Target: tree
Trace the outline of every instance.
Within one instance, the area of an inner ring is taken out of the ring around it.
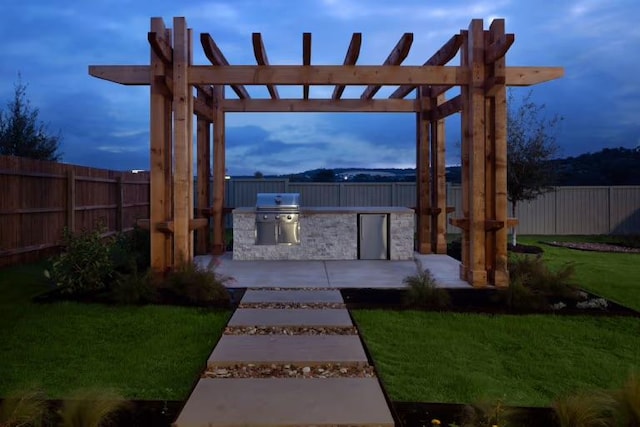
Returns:
[[[260,171],[256,171],[254,174],[254,178],[257,179],[264,179],[264,174]]]
[[[48,135],[45,125],[38,120],[39,109],[31,107],[30,103],[26,96],[27,86],[23,84],[19,78],[14,87],[14,99],[8,103],[6,111],[0,111],[0,155],[10,155],[45,160],[57,161],[61,156],[59,146],[61,139],[60,135]]]
[[[315,182],[335,182],[335,171],[332,169],[326,169],[322,168],[324,169],[318,169],[312,176],[312,181]]]
[[[507,117],[507,156],[508,160],[507,177],[507,191],[508,199],[512,204],[512,216],[516,216],[518,202],[533,200],[542,194],[551,190],[554,182],[554,169],[551,160],[558,154],[559,150],[556,140],[557,125],[561,122],[562,117],[555,115],[549,118],[545,114],[545,105],[532,102],[530,91],[516,106],[513,93],[509,92],[509,107]],[[515,226],[512,231],[512,242],[514,246],[518,243]]]

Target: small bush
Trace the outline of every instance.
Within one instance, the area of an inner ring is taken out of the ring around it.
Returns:
[[[574,298],[576,294],[573,284],[575,277],[575,264],[571,263],[566,263],[554,271],[550,269],[541,256],[511,256],[509,262],[509,272],[511,280],[521,281],[523,285],[537,292],[550,296],[561,297],[569,297]]]
[[[614,416],[618,423],[617,425],[622,426],[636,427],[640,426],[640,377],[636,372],[632,372],[629,377],[620,389],[612,391]]]
[[[450,294],[444,289],[438,288],[432,275],[429,270],[424,270],[420,266],[420,273],[412,276],[408,276],[403,279],[403,283],[408,287],[404,300],[404,304],[411,307],[426,309],[438,309],[447,307],[450,303]]]
[[[114,302],[118,304],[145,304],[155,302],[157,298],[156,287],[157,283],[156,278],[150,270],[141,273],[136,269],[130,273],[126,274],[118,273],[115,281],[111,287],[111,297]]]
[[[112,425],[118,413],[128,409],[129,405],[119,394],[113,391],[90,390],[76,392],[71,398],[64,401],[59,413],[61,421],[61,427],[99,427]]]
[[[552,407],[559,426],[562,427],[603,427],[616,426],[612,421],[613,402],[611,398],[607,393],[601,392],[590,392],[565,396],[558,398],[552,403]]]
[[[131,232],[125,233],[119,233],[116,237],[113,244],[110,249],[110,253],[114,270],[121,273],[131,273],[136,270],[143,271],[149,268],[150,264],[150,235],[148,230],[144,230],[136,226]]]
[[[35,427],[40,426],[49,425],[50,416],[46,396],[41,390],[29,390],[16,393],[13,393],[5,398],[0,405],[0,426],[12,427],[17,426],[31,426]]]
[[[213,268],[202,268],[192,263],[186,264],[174,271],[169,273],[161,286],[172,294],[178,299],[192,305],[227,307],[230,303],[230,297],[228,292],[224,285],[229,279],[218,275]]]
[[[113,265],[110,250],[113,240],[112,238],[103,238],[101,234],[104,230],[100,227],[92,231],[84,231],[74,234],[65,228],[63,235],[64,252],[55,258],[52,263],[51,270],[46,270],[45,275],[61,288],[62,293],[73,294],[80,294],[95,291],[103,290],[107,285],[113,276]]]
[[[469,405],[465,405],[460,416],[460,427],[486,427],[501,426],[499,427],[514,425],[510,421],[521,416],[516,409],[506,407],[502,400],[491,401],[487,400],[482,400]]]

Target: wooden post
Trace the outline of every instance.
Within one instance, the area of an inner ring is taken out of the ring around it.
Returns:
[[[75,208],[76,206],[75,201],[76,197],[75,172],[73,168],[70,168],[67,172],[67,204],[66,208],[67,224],[66,224],[68,229],[71,233],[75,233]]]
[[[223,254],[225,250],[225,242],[224,240],[225,234],[223,210],[224,206],[225,168],[225,117],[222,105],[224,98],[224,87],[219,85],[214,87],[213,97],[214,109],[214,144],[213,193],[213,218],[212,222],[213,232],[212,253],[215,255]]]
[[[432,252],[439,254],[447,254],[447,248],[446,234],[447,218],[446,179],[445,150],[445,122],[442,118],[441,120],[434,120],[430,121],[431,139],[431,206],[434,210],[431,219],[431,228],[432,234],[431,238]],[[444,104],[445,98],[444,93],[436,97],[431,97],[431,111],[435,111],[438,105]]]
[[[506,87],[502,78],[506,75],[505,67],[507,62],[503,56],[488,67],[498,87],[492,91],[494,95],[490,100],[490,118],[492,133],[491,141],[493,157],[493,187],[487,190],[493,193],[493,204],[492,211],[494,220],[504,225],[495,230],[492,237],[493,248],[492,257],[492,271],[490,280],[495,286],[504,287],[509,285],[507,258],[508,229],[507,224],[508,211],[507,202],[507,120]],[[489,44],[505,35],[505,19],[496,19],[491,23],[489,33]]]
[[[116,216],[115,220],[116,226],[116,232],[122,232],[124,227],[123,226],[124,219],[123,214],[124,209],[123,208],[124,197],[123,190],[123,180],[121,175],[116,178]]]
[[[174,112],[173,116],[174,154],[173,183],[174,192],[173,203],[173,243],[174,255],[173,264],[174,268],[191,261],[192,248],[191,241],[192,231],[189,230],[189,222],[193,215],[192,196],[188,193],[193,190],[193,175],[189,173],[193,167],[189,165],[193,160],[190,147],[193,143],[190,124],[192,120],[190,104],[193,99],[188,81],[189,37],[185,19],[178,17],[173,20],[174,41],[173,62],[173,102]]]
[[[171,180],[171,134],[167,135],[167,126],[171,129],[170,119],[171,115],[171,101],[167,99],[167,95],[162,81],[168,70],[166,65],[154,50],[150,49],[151,54],[150,63],[152,77],[150,85],[150,245],[151,267],[155,272],[163,272],[171,265],[169,236],[157,229],[156,224],[168,221],[170,217],[171,202],[170,197],[171,183],[166,181]],[[160,34],[168,34],[162,18],[151,18],[151,31]],[[167,105],[169,109],[167,119]]]
[[[428,254],[432,253],[431,237],[431,222],[430,211],[431,207],[430,198],[430,177],[429,154],[429,122],[424,118],[428,112],[428,107],[427,88],[423,87],[416,87],[416,97],[421,107],[419,112],[416,115],[416,186],[417,192],[416,196],[417,234],[417,251],[422,254]]]
[[[172,94],[168,93],[162,97],[162,105],[157,114],[163,118],[158,125],[158,132],[162,132],[164,126],[163,148],[164,160],[164,170],[162,174],[164,181],[163,213],[164,221],[173,221],[173,215],[174,196],[173,183],[173,103]],[[164,267],[163,271],[173,266],[174,252],[174,234],[164,233]],[[172,47],[172,29],[166,29],[166,39]],[[165,67],[165,72],[173,73],[173,64]],[[158,192],[161,198],[162,194]]]
[[[194,199],[194,147],[193,137],[194,133],[194,116],[193,87],[188,85],[187,106],[187,118],[186,122],[187,126],[188,168],[187,176],[189,177],[188,182],[189,186],[188,191],[188,205],[189,209],[188,218],[188,256],[187,261],[192,263],[195,251],[194,237],[194,233],[191,225],[191,221],[194,217],[195,206]],[[190,67],[193,63],[193,29],[187,29],[187,67]]]
[[[202,209],[211,207],[210,187],[209,183],[211,171],[210,160],[211,162],[210,143],[210,122],[199,115],[197,121],[197,181],[198,203],[198,216],[202,216]],[[205,254],[208,250],[209,246],[210,224],[197,231],[196,254]],[[205,101],[206,95],[198,90],[198,99]],[[208,220],[211,218],[207,215]]]
[[[469,132],[467,149],[469,153],[469,195],[469,261],[468,282],[477,288],[487,285],[487,275],[485,261],[485,157],[485,99],[484,95],[485,75],[484,52],[484,36],[483,21],[479,19],[473,19],[468,30],[468,65],[471,71],[471,79],[469,86],[468,118]]]
[[[469,225],[470,211],[469,188],[469,161],[470,131],[470,120],[469,116],[470,110],[470,85],[463,85],[461,88],[461,96],[463,103],[461,114],[461,183],[462,199],[461,204],[462,216],[462,220],[466,221],[467,225],[461,228],[461,253],[460,276],[462,280],[468,281],[469,272],[470,252],[470,242]],[[468,67],[469,62],[468,55],[469,47],[468,32],[464,29],[461,33],[462,42],[460,50],[461,66]]]

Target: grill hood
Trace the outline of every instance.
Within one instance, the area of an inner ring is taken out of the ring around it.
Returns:
[[[258,193],[257,196],[256,210],[263,210],[276,211],[287,210],[299,210],[300,206],[300,197],[299,193]]]

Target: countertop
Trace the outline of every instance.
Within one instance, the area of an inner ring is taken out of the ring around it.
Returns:
[[[383,206],[369,206],[365,207],[301,207],[301,215],[326,214],[365,214],[388,213],[414,213],[413,209],[405,207]],[[232,213],[247,214],[255,214],[255,207],[240,207],[233,209]]]

